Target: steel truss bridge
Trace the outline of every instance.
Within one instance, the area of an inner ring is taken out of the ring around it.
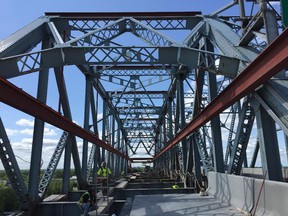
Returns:
[[[0,154],[3,165],[19,200],[21,210],[32,212],[34,206],[43,199],[61,158],[64,157],[63,172],[62,193],[67,194],[69,190],[69,180],[72,163],[75,169],[79,188],[85,188],[91,179],[95,180],[95,171],[103,160],[107,161],[113,172],[118,175],[129,167],[132,162],[153,162],[154,168],[164,170],[167,176],[179,171],[184,179],[192,172],[200,180],[201,173],[210,171],[223,172],[239,175],[242,167],[254,167],[257,157],[261,159],[262,169],[267,172],[267,179],[278,181],[283,180],[277,133],[282,133],[287,141],[288,129],[288,73],[288,33],[283,25],[281,16],[268,1],[261,0],[257,4],[250,1],[234,0],[229,4],[209,15],[203,15],[199,12],[60,13],[55,12],[47,13],[0,42],[0,101],[35,118],[31,155],[30,175],[28,185],[24,181],[9,138],[5,129],[5,123],[0,118]],[[44,155],[51,160],[43,175],[40,175],[44,130],[44,126],[48,123],[60,129],[62,133],[53,155]],[[27,76],[33,73],[39,74],[38,83],[30,83],[37,86],[37,95],[33,96],[13,84],[11,80],[16,77]],[[51,107],[47,100],[50,94],[48,87],[53,77],[57,93],[53,100],[58,101],[58,107]],[[82,122],[74,123],[74,107],[82,106],[83,114]],[[79,73],[84,78],[73,84],[73,90],[67,87],[72,73]],[[238,8],[240,16],[225,16],[221,13],[227,11],[232,7]],[[72,99],[75,91],[81,92],[84,96],[82,101],[75,104]],[[249,158],[247,149],[250,145],[254,151]],[[82,139],[81,153],[76,139]],[[249,10],[247,4],[255,4],[254,10]]]

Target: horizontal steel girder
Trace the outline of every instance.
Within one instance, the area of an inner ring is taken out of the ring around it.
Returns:
[[[112,67],[96,66],[96,70],[102,77],[105,76],[112,76],[110,75],[117,76],[123,76],[127,75],[128,76],[132,75],[141,76],[171,76],[176,71],[172,70],[172,66],[153,66],[149,65],[143,66],[117,66],[117,65]]]
[[[42,120],[61,129],[84,139],[92,143],[105,149],[110,152],[114,153],[128,160],[130,159],[127,156],[115,149],[111,146],[101,140],[94,134],[90,133],[57,112],[50,108],[46,105],[40,102],[33,97],[3,78],[0,78],[0,101],[15,108],[33,116]]]
[[[102,19],[104,16],[104,18],[108,18],[131,17],[145,17],[145,19],[150,18],[159,17],[163,19],[163,17],[178,17],[201,15],[201,12],[190,11],[187,12],[96,12],[98,13],[90,12],[46,12],[45,15],[50,16],[55,16],[72,18],[77,17],[75,18],[83,19],[84,17],[89,18],[97,18]]]
[[[131,162],[135,162],[138,161],[136,162],[141,161],[152,161],[153,158],[131,158]]]
[[[146,94],[153,95],[157,94],[162,95],[164,95],[168,92],[166,91],[130,91],[126,92],[120,91],[112,91],[107,93],[111,93],[111,95],[117,95],[122,94],[127,95],[125,94],[129,95],[131,94],[133,95]]]
[[[250,93],[262,84],[263,84],[273,76],[278,73],[282,70],[288,68],[288,28],[282,34],[253,61],[237,78],[224,90],[204,109],[188,124],[169,142],[167,146],[160,151],[154,158],[155,161],[160,156],[169,150],[178,143],[194,132],[200,127],[209,121],[214,117],[219,114],[234,103],[238,101],[243,97]]]
[[[45,15],[48,16],[53,16],[61,18],[66,18],[84,20],[82,19],[96,20],[111,19],[111,20],[118,19],[124,17],[133,17],[139,19],[143,19],[147,20],[159,18],[159,19],[163,20],[163,17],[165,17],[164,21],[165,20],[174,19],[180,18],[178,19],[184,19],[188,17],[193,17],[197,15],[201,15],[201,12],[197,11],[191,11],[189,12],[101,12],[94,13],[92,12],[85,12],[87,13],[81,12],[76,13],[74,12],[46,12]]]
[[[171,64],[182,64],[192,68],[198,67],[198,58],[200,54],[202,60],[205,56],[211,59],[219,59],[219,71],[215,73],[223,74],[226,69],[233,73],[238,71],[239,59],[231,58],[212,53],[190,48],[180,47],[103,47],[99,46],[93,47],[80,47],[62,46],[36,52],[9,57],[1,59],[0,64],[1,72],[0,70],[0,75],[6,79],[48,68],[67,65],[116,65],[114,64],[123,65],[129,64],[132,65],[144,65],[155,64],[164,65],[168,63]],[[214,70],[215,65],[206,64],[202,62],[205,66],[204,68],[209,68]]]

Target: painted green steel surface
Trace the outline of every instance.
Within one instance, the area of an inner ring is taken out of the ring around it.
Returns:
[[[287,27],[288,25],[288,0],[281,0],[281,4],[282,16],[284,26]]]

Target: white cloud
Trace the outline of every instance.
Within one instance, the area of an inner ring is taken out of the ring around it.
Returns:
[[[47,136],[56,136],[57,134],[55,130],[50,128],[45,128],[44,131],[44,135]]]
[[[30,126],[30,127],[34,126],[34,120],[32,120],[21,118],[23,119],[18,120],[16,123],[16,125],[25,126]]]
[[[30,165],[31,156],[32,142],[33,138],[24,138],[19,142],[11,142],[11,145],[13,149],[13,151],[15,155],[20,168],[21,169],[29,169]],[[42,159],[44,163],[42,167],[46,168],[54,152],[59,140],[57,139],[43,139]],[[63,164],[63,162],[61,163],[59,164]],[[1,165],[0,168],[1,170]]]
[[[55,130],[50,128],[44,128],[44,136],[56,136],[57,134]],[[30,129],[26,128],[28,129],[24,129],[19,132],[22,134],[27,135],[31,135],[31,136],[33,135],[33,131],[35,130],[31,129]],[[18,130],[14,130],[14,133],[18,132],[16,131]]]
[[[18,130],[12,129],[6,129],[7,136],[11,136],[16,135],[18,134]]]
[[[30,155],[31,145],[32,147],[31,142],[28,141],[30,140],[21,140],[21,142],[15,142],[11,143],[11,145],[15,154],[19,154],[19,152],[21,152],[20,155],[22,155],[22,156],[26,154]]]
[[[59,140],[57,139],[43,139],[43,144],[48,145],[52,145],[56,147],[57,143],[58,145]]]
[[[23,138],[20,143],[13,143],[12,145],[13,147],[15,146],[19,146],[17,147],[24,145],[32,145],[32,140],[34,139],[30,138]],[[58,145],[59,140],[57,139],[43,139],[43,144],[46,145],[52,145],[56,147],[57,143]]]
[[[99,113],[98,112],[97,117],[98,120],[103,118],[103,113]]]
[[[23,138],[21,141],[21,143],[26,144],[32,144],[32,138]]]
[[[33,129],[27,129],[29,128],[22,130],[19,132],[22,134],[29,135],[33,135]]]

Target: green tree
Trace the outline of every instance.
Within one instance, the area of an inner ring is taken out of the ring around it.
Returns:
[[[8,187],[2,184],[0,184],[0,215],[1,215],[6,211],[15,211],[19,209],[19,206],[17,197],[15,193],[11,187]]]
[[[62,188],[62,182],[57,180],[55,181],[56,180],[52,181],[51,182],[49,186],[47,191],[46,196],[49,196],[53,194],[61,194]]]
[[[62,179],[63,175],[63,170],[61,169],[57,169],[54,174],[53,178],[61,179],[60,178]]]

